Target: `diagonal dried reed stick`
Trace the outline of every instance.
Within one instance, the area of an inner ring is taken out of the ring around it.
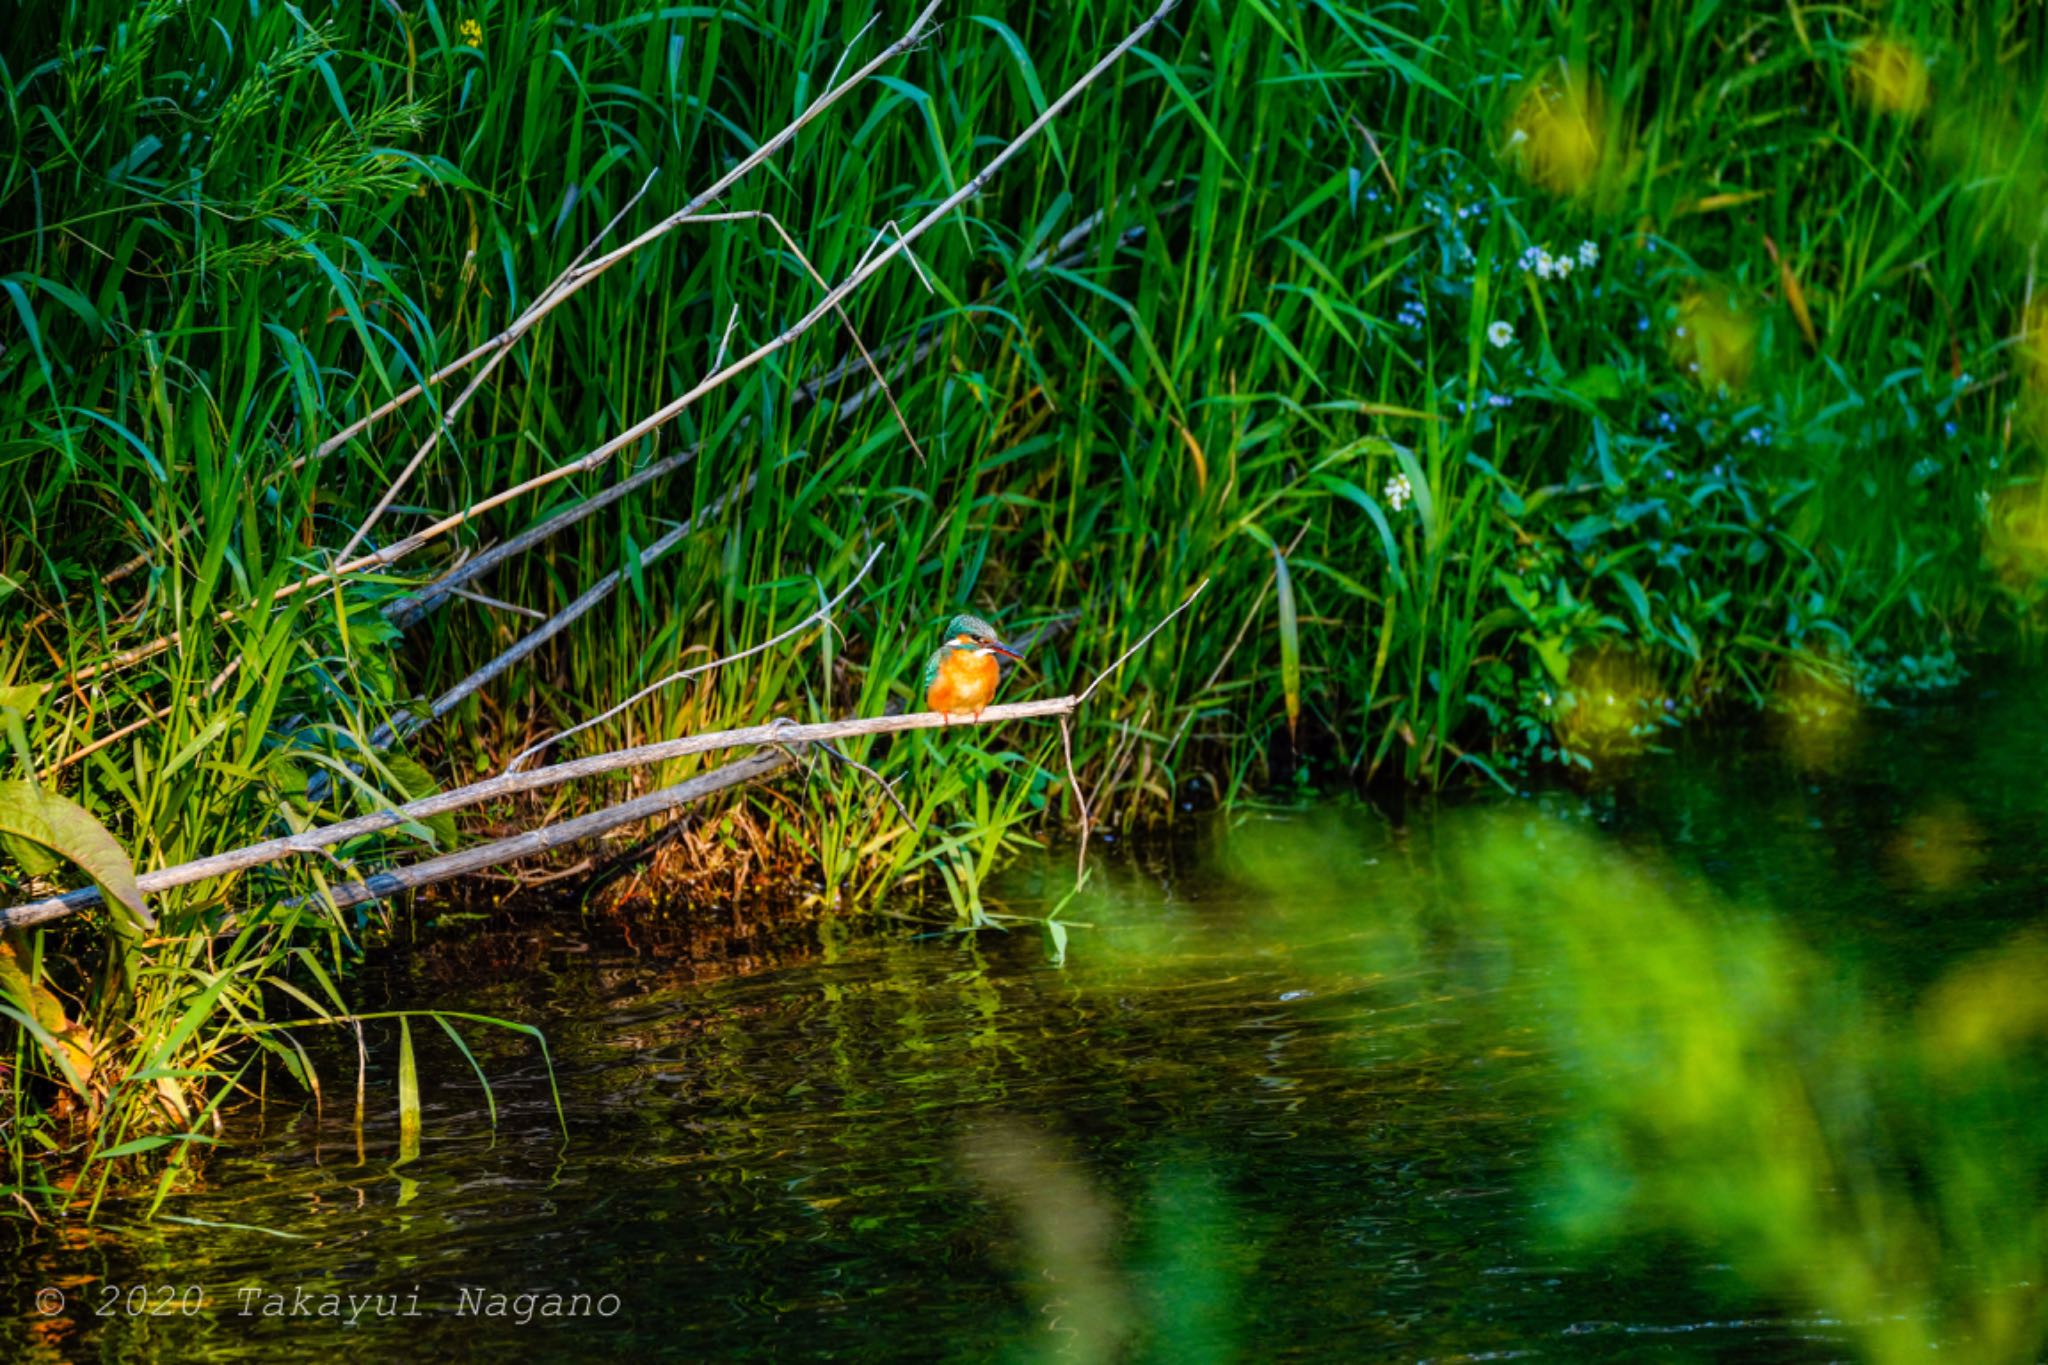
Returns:
[[[1141,41],[1179,2],[1167,0],[1070,86],[976,174],[848,276],[807,313],[775,337],[705,378],[691,389],[577,459],[492,494],[372,554],[361,556],[273,591],[272,604],[347,574],[389,565],[490,510],[559,481],[602,465],[614,454],[651,435],[700,400],[797,341],[925,233],[984,189],[993,176],[1059,116],[1083,91]],[[120,655],[119,662],[132,662],[171,646],[175,635]],[[638,238],[584,268],[589,271],[638,246]],[[81,673],[79,678],[115,665],[110,660]]]

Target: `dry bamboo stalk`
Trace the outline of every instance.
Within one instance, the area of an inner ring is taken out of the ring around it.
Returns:
[[[781,748],[886,733],[964,725],[994,725],[1019,720],[1069,716],[1154,637],[1193,604],[1208,585],[1205,579],[1181,604],[1151,628],[1078,694],[1032,701],[996,704],[965,720],[932,711],[800,724],[783,719],[760,725],[682,737],[567,761],[532,771],[510,773],[416,800],[401,806],[138,875],[137,884],[144,895],[231,874],[488,801],[598,775],[724,749],[769,745]],[[88,887],[0,911],[0,931],[46,922],[102,901],[97,887]],[[490,864],[463,864],[463,870]],[[645,817],[628,815],[616,823]]]
[[[668,812],[683,805],[770,775],[792,763],[786,751],[773,750],[744,758],[656,792],[570,820],[400,868],[380,872],[364,880],[328,887],[326,897],[337,907],[347,907],[445,881],[498,864],[532,856]]]

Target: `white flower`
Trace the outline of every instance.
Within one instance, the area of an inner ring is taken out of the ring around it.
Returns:
[[[1567,278],[1574,265],[1573,259],[1569,255],[1556,258],[1554,262],[1555,273],[1559,279]]]
[[[1590,240],[1586,240],[1581,243],[1578,249],[1578,257],[1580,264],[1588,268],[1596,267],[1600,258],[1600,252],[1596,243]]]
[[[1550,278],[1556,268],[1556,263],[1548,252],[1538,249],[1535,270],[1539,277],[1546,279]]]
[[[1405,474],[1397,473],[1388,480],[1384,488],[1384,495],[1396,513],[1402,511],[1413,494],[1412,486]]]
[[[1487,338],[1495,348],[1505,348],[1514,342],[1514,332],[1512,326],[1504,320],[1496,320],[1487,327]]]

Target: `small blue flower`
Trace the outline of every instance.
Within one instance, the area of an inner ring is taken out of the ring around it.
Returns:
[[[1957,424],[1952,420],[1944,423],[1944,429],[1946,436],[1952,439],[1957,435],[1958,429]]]

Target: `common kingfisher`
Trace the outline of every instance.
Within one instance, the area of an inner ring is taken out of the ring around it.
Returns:
[[[928,707],[948,718],[959,715],[977,718],[990,703],[1000,682],[1001,669],[997,656],[1021,661],[1021,656],[1002,642],[992,625],[971,615],[958,615],[947,626],[945,643],[929,658],[923,674]]]

